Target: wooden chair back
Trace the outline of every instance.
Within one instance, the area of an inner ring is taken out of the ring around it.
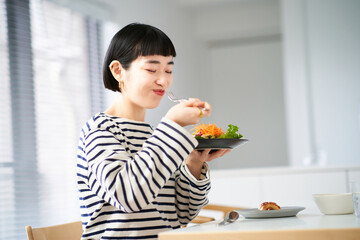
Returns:
[[[73,222],[64,224],[45,227],[37,228],[33,228],[30,226],[25,226],[27,234],[29,240],[80,240],[82,235],[82,222],[80,221],[75,221],[77,222]]]

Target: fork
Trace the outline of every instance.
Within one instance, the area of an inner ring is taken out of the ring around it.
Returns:
[[[166,93],[168,97],[169,100],[173,102],[177,102],[179,103],[181,102],[185,102],[189,100],[187,99],[183,99],[176,97],[174,93],[172,91],[168,90],[167,92],[166,90]],[[201,110],[206,111],[211,110],[208,108],[202,108],[200,107]]]

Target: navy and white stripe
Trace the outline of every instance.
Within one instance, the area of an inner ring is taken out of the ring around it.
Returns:
[[[183,161],[196,146],[197,142],[188,131],[170,120],[163,118],[154,131],[149,124],[110,116],[100,112],[87,122],[82,130],[78,148],[77,173],[81,215],[83,223],[83,239],[157,239],[157,234],[162,231],[179,228],[182,224],[186,224],[196,216],[202,207],[208,202],[207,197],[210,187],[207,165],[204,166],[200,180],[193,177]]]

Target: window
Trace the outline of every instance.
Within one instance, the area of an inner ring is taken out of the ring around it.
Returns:
[[[30,225],[34,227],[45,226],[80,220],[76,182],[76,153],[80,130],[85,121],[94,113],[103,110],[104,97],[101,76],[101,60],[102,56],[100,32],[102,24],[97,20],[51,2],[43,0],[0,0],[0,65],[1,79],[0,98],[1,102],[0,121],[1,126],[0,141],[0,239],[26,239],[25,226]]]
[[[13,226],[15,219],[12,214],[15,210],[14,197],[14,182],[12,181],[13,175],[12,136],[11,109],[10,82],[8,68],[9,66],[8,57],[7,24],[5,2],[4,0],[0,0],[0,74],[1,72],[0,81],[0,109],[1,107],[0,116],[0,238],[5,239],[9,236],[8,232],[13,230],[7,226]]]
[[[55,224],[61,219],[79,219],[78,201],[73,197],[77,195],[75,166],[76,147],[80,130],[78,127],[85,122],[90,115],[89,77],[87,65],[88,61],[86,22],[85,17],[70,10],[46,1],[31,1],[31,26],[34,76],[36,142],[37,146],[36,150],[39,191],[41,195],[39,199],[40,211],[40,225]]]

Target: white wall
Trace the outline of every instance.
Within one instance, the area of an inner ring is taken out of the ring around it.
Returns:
[[[202,40],[206,42],[211,42],[219,40],[227,40],[260,36],[266,36],[280,33],[281,27],[279,1],[277,0],[253,0],[251,1],[232,1],[232,3],[203,6],[197,8],[193,10],[195,18],[196,35]]]
[[[283,66],[284,72],[285,106],[286,112],[286,116],[287,134],[289,159],[290,165],[300,166],[303,165],[310,165],[314,161],[312,157],[313,138],[311,129],[312,125],[310,114],[311,102],[308,95],[310,82],[308,80],[308,63],[306,34],[304,25],[306,21],[303,1],[299,0],[286,0],[281,3],[282,11],[283,47],[284,62]]]
[[[263,41],[253,44],[241,44],[234,46],[230,46],[210,49],[211,55],[211,71],[212,75],[209,80],[212,96],[213,115],[208,119],[222,127],[226,131],[228,123],[234,124],[239,126],[241,132],[249,141],[246,145],[241,146],[222,158],[211,163],[211,166],[219,168],[241,168],[250,167],[283,166],[287,165],[284,103],[282,83],[282,66],[281,43],[279,40],[269,41]]]
[[[235,105],[242,112],[232,115],[228,114],[232,109],[224,107],[229,105],[230,96],[238,86],[246,90],[251,90],[251,81],[248,75],[235,74],[242,70],[242,56],[235,60],[233,56],[240,53],[236,48],[248,44],[255,44],[280,35],[284,59],[272,55],[273,61],[280,61],[284,70],[284,83],[274,81],[274,87],[283,92],[284,101],[282,102],[286,116],[284,122],[280,116],[275,121],[286,126],[286,130],[279,128],[277,138],[286,139],[286,143],[280,142],[285,148],[278,148],[270,144],[274,155],[268,155],[261,159],[255,159],[243,153],[249,150],[254,156],[265,150],[256,145],[256,149],[249,149],[252,142],[233,152],[226,158],[213,164],[215,168],[246,167],[288,164],[292,166],[306,166],[310,165],[329,166],[360,165],[360,25],[360,2],[356,0],[311,0],[283,0],[279,5],[278,1],[240,1],[238,5],[234,3],[224,6],[211,6],[201,9],[196,9],[196,33],[207,47],[207,56],[211,61],[205,86],[210,82],[212,94],[208,97],[216,107],[213,115],[210,119],[217,123],[223,123],[234,119],[242,124],[243,120],[240,115],[249,114],[249,118],[257,119],[263,115],[248,111],[241,106]],[[240,84],[231,82],[228,77],[240,79],[247,78],[247,82]],[[257,102],[250,98],[250,106],[252,102],[254,111],[257,105],[267,98],[263,98]],[[218,94],[222,89],[226,89],[232,83],[232,89],[224,94]],[[233,65],[229,65],[223,58],[217,59],[224,53]],[[261,71],[267,72],[275,66],[261,66]],[[247,130],[253,125],[246,121],[245,134],[253,132]],[[266,132],[262,136],[254,135],[254,139],[266,138]],[[285,162],[279,153],[288,154]],[[255,90],[250,93],[254,95],[260,92]],[[217,109],[221,109],[221,114],[216,114]],[[244,158],[252,163],[242,162]],[[277,101],[269,101],[269,106]],[[287,134],[283,137],[284,130]],[[237,67],[231,70],[231,66]]]
[[[196,9],[195,23],[197,36],[203,41],[206,48],[207,57],[204,63],[207,67],[206,72],[208,76],[203,83],[207,95],[203,96],[213,105],[212,117],[202,120],[206,123],[213,122],[226,130],[229,123],[238,125],[242,134],[251,141],[221,158],[210,163],[212,168],[237,168],[275,166],[288,166],[287,157],[286,128],[284,106],[284,95],[282,78],[282,51],[280,17],[280,6],[277,0],[272,1],[244,1],[222,6],[217,5]]]
[[[313,108],[315,145],[317,152],[323,156],[318,158],[318,164],[323,165],[333,165],[360,164],[360,1],[356,0],[347,0],[343,1],[335,0],[319,0],[315,1],[307,1],[308,23],[310,73]]]
[[[286,104],[289,148],[291,165],[360,165],[360,47],[360,1],[354,0],[341,1],[337,0],[314,0],[310,1],[294,0],[282,0],[284,44]]]

